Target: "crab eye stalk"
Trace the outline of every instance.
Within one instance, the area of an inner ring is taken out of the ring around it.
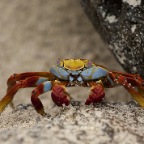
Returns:
[[[63,67],[63,62],[59,57],[57,61],[57,66]]]
[[[88,60],[85,65],[85,67],[90,68],[94,65],[93,64],[90,60]]]

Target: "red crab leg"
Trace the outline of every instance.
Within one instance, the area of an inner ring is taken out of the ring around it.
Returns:
[[[94,103],[92,104],[102,101],[102,99],[103,99],[105,95],[104,91],[104,87],[103,87],[102,83],[90,82],[89,83],[90,87],[91,85],[91,89],[89,97],[86,101],[85,104],[87,105],[91,105],[89,104]]]
[[[56,78],[53,76],[54,75],[48,72],[28,72],[24,73],[16,74],[11,75],[7,82],[8,88],[7,89],[7,93],[11,87],[15,85],[17,81],[23,80],[29,77],[36,76],[46,77],[50,80],[54,80]],[[10,101],[10,105],[13,109],[14,108],[14,104],[11,102]]]
[[[137,74],[129,74],[127,73],[113,72],[108,73],[113,76],[111,77],[116,79],[117,76],[122,76],[126,78],[124,79],[126,79],[129,84],[130,82],[133,86],[140,87],[144,87],[144,80]]]
[[[15,82],[18,81],[23,80],[29,77],[37,76],[41,77],[45,77],[49,79],[51,81],[55,79],[54,75],[48,72],[28,72],[24,73],[16,74],[11,75],[7,81],[8,89],[8,90],[17,83]]]
[[[57,83],[57,81],[53,81],[53,82],[48,81],[46,82],[45,82],[41,84],[32,91],[32,93],[31,100],[33,105],[35,109],[39,114],[43,115],[47,114],[44,112],[44,108],[42,103],[38,97],[42,94],[52,89],[52,95],[51,93],[52,99],[56,105],[61,106],[63,105],[61,104],[69,105],[69,101],[68,97],[69,95],[65,90],[65,85],[68,85],[65,83]]]
[[[134,79],[136,78],[132,76],[134,75],[130,75],[129,77],[124,76],[126,75],[123,76],[123,74],[110,72],[109,76],[118,84],[124,86],[134,99],[143,107],[144,107],[144,90],[143,83],[142,79],[138,81],[136,80],[138,79]]]
[[[33,76],[33,77],[26,78],[25,80],[22,80],[17,83],[10,89],[9,90],[5,96],[4,96],[0,102],[0,113],[2,113],[5,108],[8,104],[11,104],[14,97],[14,96],[20,88],[33,87],[37,86],[38,85],[43,82],[48,80],[48,78],[45,78],[37,76]]]

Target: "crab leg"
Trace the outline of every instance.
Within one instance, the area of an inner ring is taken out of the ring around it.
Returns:
[[[12,101],[14,97],[14,96],[20,88],[33,87],[34,87],[38,85],[43,82],[48,80],[48,78],[41,77],[37,76],[33,76],[33,77],[26,78],[25,80],[22,80],[18,82],[12,87],[9,89],[7,93],[0,102],[0,113],[2,113],[5,108],[8,104],[11,104],[12,106]]]
[[[108,73],[110,74],[110,77],[111,75],[113,79],[116,79],[118,75],[119,76],[125,77],[126,81],[132,84],[133,86],[138,87],[144,87],[144,80],[137,74],[129,74],[127,73],[113,72]]]
[[[45,77],[49,79],[51,81],[55,79],[54,75],[48,72],[25,72],[27,73],[14,74],[10,76],[7,82],[8,87],[7,91],[13,86],[16,84],[16,80],[17,81],[23,80],[29,77],[37,76],[41,77]]]
[[[139,91],[138,92],[133,88],[128,87],[124,86],[134,99],[143,107],[144,107],[144,88],[142,91],[142,89]],[[142,94],[142,92],[143,92],[143,93]]]
[[[44,112],[44,108],[42,103],[38,97],[42,94],[50,90],[52,90],[51,97],[52,95],[52,99],[56,105],[61,106],[62,106],[62,104],[68,105],[69,103],[69,99],[67,99],[69,95],[65,90],[65,85],[60,83],[59,85],[56,81],[50,82],[52,81],[48,81],[46,82],[45,82],[36,87],[32,92],[31,100],[33,105],[35,109],[39,114],[43,115],[47,114]]]
[[[111,72],[110,75],[110,76],[116,83],[125,87],[126,89],[137,102],[143,107],[144,107],[144,88],[143,83],[144,83],[142,79],[138,81],[134,79],[136,77],[132,78],[132,76],[126,77],[121,74],[117,73],[115,73]]]
[[[39,114],[44,115],[46,114],[44,111],[43,105],[39,98],[38,98],[40,94],[44,93],[50,90],[51,90],[52,86],[52,82],[48,81],[43,83],[39,85],[38,84],[38,88],[37,86],[32,92],[31,99],[31,101],[35,109]]]
[[[85,103],[87,105],[91,105],[89,104],[94,103],[92,104],[102,101],[102,99],[103,99],[105,95],[104,90],[104,88],[101,82],[95,83],[97,82],[89,82],[89,84],[91,87],[89,98],[87,99]]]

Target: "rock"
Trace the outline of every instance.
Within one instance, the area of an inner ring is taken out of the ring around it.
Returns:
[[[127,72],[134,73],[139,73],[144,79],[144,71],[143,73],[144,67],[144,2],[140,0],[105,0],[99,1],[101,0],[81,0],[81,4],[84,10],[95,27],[96,31],[97,30],[108,45],[110,49],[113,53],[116,58],[124,68]]]
[[[69,143],[74,144],[85,144],[90,143],[88,144],[105,143],[110,144],[121,143],[126,144],[124,143],[131,144],[131,142],[138,144],[144,144],[144,109],[140,107],[134,102],[124,103],[111,103],[101,102],[103,103],[96,104],[95,107],[82,105],[76,106],[70,106],[62,108],[55,107],[46,111],[52,116],[47,118],[42,117],[36,113],[34,109],[28,105],[23,107],[23,106],[11,115],[11,111],[6,110],[5,113],[1,115],[0,124],[1,129],[0,130],[0,143],[11,144],[31,143],[31,144],[39,142],[40,143],[44,143],[51,142],[51,144],[57,143],[61,144],[65,144]]]

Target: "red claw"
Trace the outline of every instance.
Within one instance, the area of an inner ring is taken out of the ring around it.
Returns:
[[[91,105],[89,104],[94,103],[101,102],[105,95],[103,87],[101,84],[97,84],[97,85],[92,87],[91,92],[88,99],[87,99],[85,103],[87,105]]]
[[[64,103],[67,107],[70,103],[70,102],[68,98],[69,94],[65,91],[65,88],[61,85],[55,84],[52,89],[52,91],[51,96],[54,103],[58,106],[63,106]]]

